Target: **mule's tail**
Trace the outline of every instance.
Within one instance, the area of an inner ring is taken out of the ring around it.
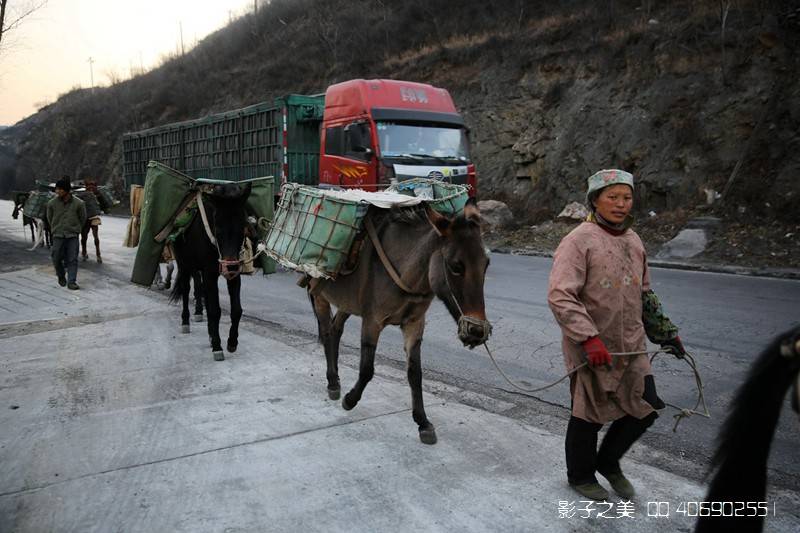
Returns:
[[[189,285],[189,280],[191,279],[192,273],[179,266],[178,267],[174,285],[170,294],[169,302],[172,303],[177,302],[181,302],[185,293],[188,296],[190,288]],[[158,267],[160,270],[160,265]]]
[[[42,244],[44,233],[44,221],[31,217],[32,222],[34,226],[37,230],[37,236],[33,245],[28,251],[33,251]]]

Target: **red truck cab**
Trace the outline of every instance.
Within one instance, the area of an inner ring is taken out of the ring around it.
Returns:
[[[330,86],[326,92],[321,137],[319,176],[320,187],[337,188],[359,188],[367,190],[380,190],[398,181],[416,177],[432,178],[470,186],[470,196],[476,196],[476,171],[470,157],[468,131],[447,90],[425,84],[392,80],[370,80],[356,79]]]

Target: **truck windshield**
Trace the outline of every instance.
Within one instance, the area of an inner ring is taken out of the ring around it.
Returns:
[[[453,159],[454,161],[465,162],[469,160],[468,140],[464,128],[426,125],[408,124],[389,122],[377,122],[378,141],[380,146],[381,156],[386,157],[409,157],[413,158],[428,157],[439,159]]]

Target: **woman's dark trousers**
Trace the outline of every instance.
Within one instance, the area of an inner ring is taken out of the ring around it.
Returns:
[[[599,431],[603,424],[593,423],[572,416],[569,421],[565,443],[568,481],[574,485],[597,482],[595,475],[596,471],[606,475],[621,472],[619,461],[628,450],[641,436],[658,416],[654,412],[644,418],[640,419],[627,415],[613,422],[608,430],[598,451],[597,447]]]

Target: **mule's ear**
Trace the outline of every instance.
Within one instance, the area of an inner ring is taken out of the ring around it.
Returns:
[[[427,219],[439,236],[445,237],[449,236],[451,227],[451,220],[446,217],[427,205],[425,205],[425,208]]]
[[[475,224],[480,226],[482,221],[480,211],[476,203],[472,199],[467,202],[464,208],[464,216],[467,221]]]

